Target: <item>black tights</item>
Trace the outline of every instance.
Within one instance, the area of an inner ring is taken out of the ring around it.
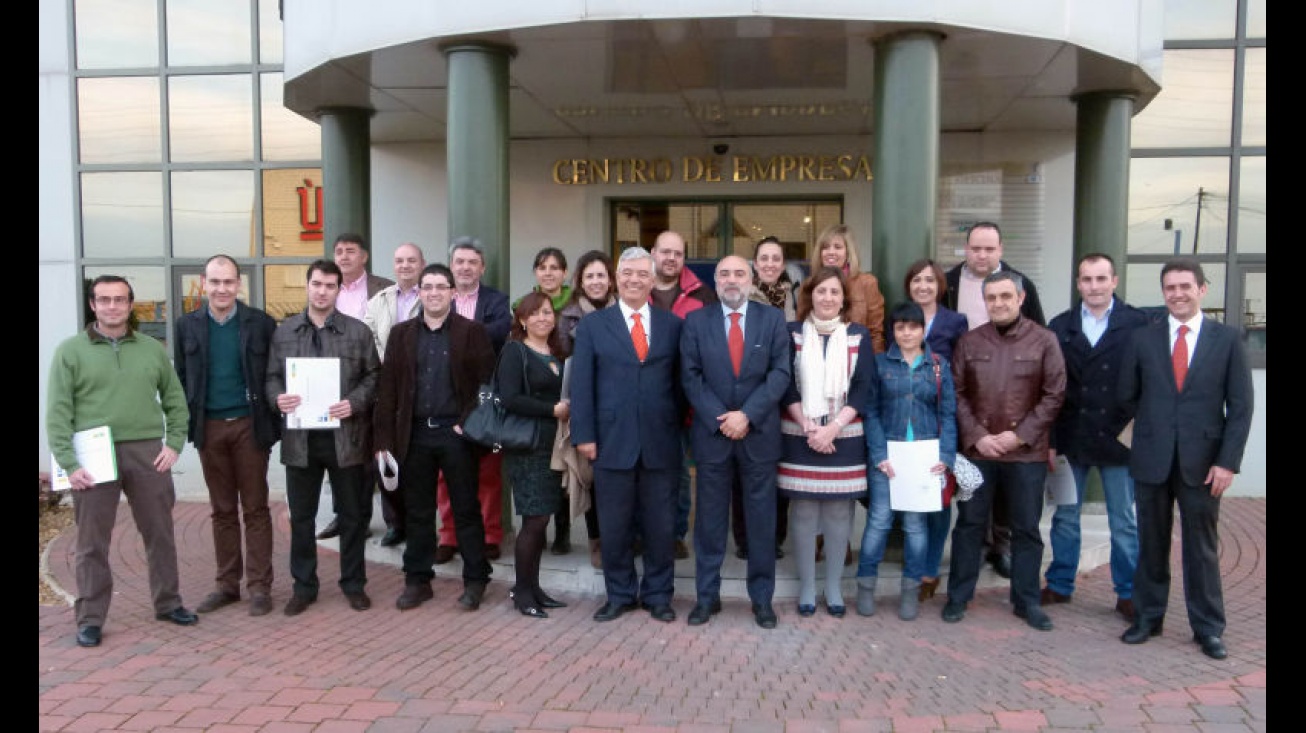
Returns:
[[[551,515],[541,515],[523,516],[521,526],[516,537],[515,546],[516,584],[514,590],[515,600],[518,606],[535,604],[539,589],[539,574],[541,558],[546,541],[546,531]]]

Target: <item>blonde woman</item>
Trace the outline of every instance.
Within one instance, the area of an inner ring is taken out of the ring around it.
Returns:
[[[850,323],[858,323],[866,327],[871,335],[875,353],[883,353],[886,347],[884,328],[885,304],[876,276],[860,269],[857,247],[851,228],[843,223],[827,228],[820,236],[811,254],[810,269],[813,273],[823,267],[834,267],[842,272],[847,283],[849,304],[847,319]],[[811,308],[810,297],[803,288],[799,298],[799,310]]]

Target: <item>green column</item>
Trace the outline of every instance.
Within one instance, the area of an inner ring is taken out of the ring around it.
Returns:
[[[1131,118],[1134,112],[1134,98],[1131,93],[1118,91],[1096,91],[1076,96],[1077,113],[1073,231],[1073,257],[1069,282],[1070,292],[1074,292],[1076,262],[1085,254],[1099,252],[1112,256],[1120,278],[1116,294],[1125,299],[1124,267],[1127,250]]]
[[[334,238],[345,232],[360,233],[371,246],[370,223],[370,109],[334,107],[320,109],[318,114],[321,130],[323,197],[324,256],[332,260]]]
[[[909,265],[917,259],[933,255],[939,152],[940,105],[939,52],[940,34],[928,31],[906,31],[874,40],[875,54],[872,215],[871,235],[873,262],[872,272],[878,277],[888,310],[907,297],[901,283]]]
[[[486,253],[486,269],[483,279],[487,284],[506,292],[508,288],[509,226],[509,82],[508,67],[515,50],[503,45],[461,42],[440,47],[448,62],[447,124],[446,141],[449,239],[465,235],[475,236],[483,243]]]

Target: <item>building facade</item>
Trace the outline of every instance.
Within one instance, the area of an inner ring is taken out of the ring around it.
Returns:
[[[1257,426],[1238,484],[1265,487],[1265,0],[1131,0],[949,4],[946,18],[932,5],[711,1],[686,10],[653,2],[456,6],[401,0],[367,3],[343,0],[43,0],[40,4],[40,425],[44,425],[45,377],[54,345],[85,323],[83,283],[103,272],[123,274],[133,282],[142,329],[167,341],[176,315],[200,304],[203,260],[221,251],[241,260],[247,300],[280,317],[302,308],[304,265],[327,252],[334,234],[359,230],[371,240],[373,270],[386,275],[395,246],[410,240],[439,262],[451,237],[470,233],[488,244],[488,279],[515,297],[532,287],[531,258],[540,247],[558,246],[573,260],[589,248],[617,252],[672,227],[686,236],[691,261],[703,266],[774,234],[799,261],[826,225],[845,221],[858,235],[859,253],[895,300],[906,263],[927,254],[948,265],[960,260],[964,229],[978,219],[1002,223],[1008,261],[1037,281],[1049,315],[1069,306],[1076,254],[1102,249],[1123,263],[1123,289],[1135,305],[1160,306],[1159,263],[1174,252],[1197,253],[1212,279],[1209,314],[1243,329],[1257,367]]]

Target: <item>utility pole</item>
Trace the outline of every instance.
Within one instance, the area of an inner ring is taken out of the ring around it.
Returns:
[[[1200,224],[1204,191],[1204,187],[1199,187],[1197,198],[1197,208],[1196,219],[1194,229],[1193,254],[1196,255],[1198,251],[1198,243],[1200,231]]]

